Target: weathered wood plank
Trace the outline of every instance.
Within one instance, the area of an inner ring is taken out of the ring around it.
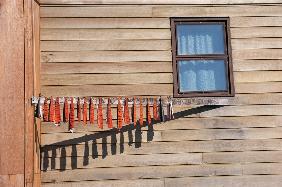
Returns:
[[[282,37],[281,30],[282,32],[282,27],[250,27],[246,28],[232,28],[231,31],[231,38],[265,38],[269,37],[276,38],[280,38]]]
[[[40,0],[38,1],[42,4],[81,4],[108,5],[115,4],[113,5],[120,4],[124,5],[128,4],[130,5],[135,4],[142,5],[150,4],[148,5],[154,4],[158,4],[156,5],[163,4],[161,5],[172,4],[182,4],[180,5],[187,4],[192,4],[190,5],[199,4],[201,5],[210,4],[259,4],[264,3],[262,4],[282,3],[278,0],[268,0],[270,1],[262,0],[191,0],[188,2],[185,0],[164,0],[160,1],[156,0],[141,0],[137,1],[131,0],[102,0],[104,1],[96,0]]]
[[[160,154],[156,155],[152,154],[148,155],[125,155],[121,154],[117,155],[112,155],[100,157],[93,159],[92,157],[88,158],[80,157],[68,157],[64,158],[64,164],[63,166],[59,158],[46,158],[42,163],[42,170],[61,169],[66,169],[89,168],[110,167],[133,166],[146,166],[159,165],[163,165],[170,166],[168,165],[189,164],[202,164],[202,153],[181,153],[179,154]],[[85,161],[86,158],[89,161]],[[142,157],[142,159],[139,158]]]
[[[170,30],[168,29],[41,29],[41,40],[107,40],[130,39],[148,39],[152,40],[153,39],[170,39],[171,37]]]
[[[239,17],[244,16],[255,16],[259,15],[264,16],[281,16],[281,7],[277,6],[267,6],[269,7],[261,6],[222,6],[224,7],[216,6],[211,7],[191,6],[187,6],[183,5],[179,6],[174,6],[127,6],[95,7],[41,7],[41,17],[105,17],[168,17],[199,16],[197,17],[206,16],[235,16]]]
[[[206,109],[208,110],[197,114],[192,114],[187,116],[192,117],[204,117],[223,116],[250,116],[255,115],[253,116],[266,115],[271,115],[269,116],[276,115],[282,115],[281,111],[282,107],[282,105],[264,105],[263,107],[260,105],[247,105],[245,106],[229,106],[219,107],[214,109],[212,108],[208,109],[208,106]]]
[[[251,186],[261,187],[272,186],[279,186],[282,182],[282,176],[280,175],[270,175],[266,176],[231,176],[209,177],[201,177],[173,178],[169,178],[165,179],[165,181],[166,187],[173,187],[177,186],[181,187],[188,186],[199,187],[216,186],[230,186],[234,187]]]
[[[137,61],[171,61],[171,53],[169,50],[161,51],[156,50],[150,51],[137,51],[132,50],[128,51],[57,51],[41,52],[41,61],[44,62],[116,62]],[[233,50],[233,56],[234,60],[263,59],[274,59],[279,60],[277,59],[282,59],[281,53],[282,49],[249,49],[247,50]]]
[[[44,74],[67,74],[88,73],[134,73],[155,72],[172,72],[172,64],[169,62],[123,62],[121,63],[67,63],[69,64],[63,63],[42,63],[41,66],[41,73]]]
[[[235,59],[282,59],[282,49],[249,49],[247,50],[233,50],[232,53],[232,57]]]
[[[41,40],[94,40],[127,39],[164,39],[169,40],[171,37],[170,29],[41,29]],[[278,38],[282,37],[281,31],[282,29],[281,27],[249,27],[245,28],[231,28],[231,39],[246,38],[254,38],[259,37],[263,38],[272,37],[278,37]]]
[[[282,92],[282,82],[264,82],[262,83],[238,83],[235,85],[236,93],[271,93]]]
[[[282,153],[282,151],[250,151],[248,152],[227,152],[207,153],[203,153],[203,161],[206,163],[246,163],[265,162],[280,162],[282,161],[281,157]]]
[[[182,101],[184,104],[187,100],[187,105],[219,105],[223,106],[230,105],[248,105],[261,104],[265,105],[272,104],[281,104],[281,94],[279,93],[265,93],[263,94],[238,94],[237,93],[235,97],[219,97],[221,98],[215,97],[211,97],[207,98],[203,97],[184,99],[179,99],[179,101]],[[175,106],[179,106],[182,104],[180,103],[178,105],[178,100],[174,99],[173,100],[173,105]]]
[[[42,74],[41,79],[42,85],[88,85],[93,84],[91,85],[110,84],[112,85],[117,84],[141,84],[160,83],[164,83],[168,84],[173,82],[171,73],[136,73],[132,74],[54,74],[48,75]],[[244,82],[242,83],[253,82],[269,82],[282,81],[282,71],[251,71],[249,72],[234,72],[235,83]]]
[[[71,85],[104,84],[142,84],[159,83],[157,84],[166,83],[173,83],[172,77],[172,73],[140,73],[138,74],[68,74],[60,75],[62,74],[52,75],[42,75],[41,78],[42,85]],[[282,71],[281,74],[282,76]]]
[[[104,51],[113,50],[157,50],[155,51],[164,50],[170,50],[171,48],[171,41],[169,40],[98,40],[94,42],[92,41],[41,41],[41,51],[77,51],[106,50]]]
[[[42,173],[43,182],[50,182],[57,181],[55,182],[68,181],[79,181],[94,180],[117,179],[121,180],[126,179],[131,179],[154,178],[171,178],[176,177],[178,178],[192,176],[206,176],[235,175],[249,175],[258,174],[277,175],[281,173],[282,169],[282,163],[252,163],[250,164],[224,164],[216,165],[206,164],[201,166],[197,165],[168,166],[133,167],[111,168],[105,168],[85,169],[77,171],[66,171],[62,172],[58,171],[54,171],[46,172]]]
[[[269,82],[282,81],[282,71],[253,71],[247,72],[247,71],[245,72],[234,72],[234,76],[235,82]]]
[[[78,52],[41,52],[41,62],[96,62],[120,62],[141,61],[171,61],[171,55],[170,51],[90,51],[92,52],[85,51],[82,51]]]
[[[278,127],[273,128],[257,128],[235,129],[204,129],[182,130],[150,131],[145,131],[135,130],[130,131],[130,133],[126,132],[124,133],[117,133],[113,131],[109,132],[103,132],[95,133],[91,132],[71,133],[64,133],[42,134],[41,137],[41,145],[49,145],[54,144],[58,145],[77,144],[82,143],[86,141],[92,141],[94,140],[98,143],[123,143],[157,141],[175,141],[198,140],[216,140],[225,139],[231,140],[238,139],[236,140],[249,139],[265,139],[282,138],[282,128]]]
[[[169,18],[41,18],[41,28],[100,28],[98,29],[107,28],[170,28]],[[282,18],[280,17],[232,17],[230,25],[232,27],[248,27],[269,26],[282,26],[281,22]]]
[[[172,72],[172,66],[171,62],[137,62],[139,63],[133,62],[124,62],[120,63],[70,63],[66,65],[65,63],[41,63],[41,74],[54,74],[87,73],[130,73],[153,72]],[[233,60],[233,67],[235,71],[248,71],[269,70],[282,70],[282,60]]]
[[[282,47],[282,38],[246,38],[244,39],[232,39],[231,41],[232,49],[235,50],[252,49],[281,49]]]
[[[197,165],[190,165],[168,166],[134,167],[106,168],[84,169],[76,171],[69,171],[71,170],[61,172],[59,171],[42,172],[42,182],[50,182],[75,181],[98,180],[118,179],[119,180],[131,179],[162,178],[197,176],[214,176],[223,174],[228,175],[242,175],[242,168],[239,164],[225,165],[205,165],[201,166]]]
[[[85,181],[75,182],[55,183],[43,183],[42,186],[45,187],[94,187],[92,186],[99,187],[106,187],[104,186],[111,187],[130,187],[134,186],[143,187],[164,187],[164,183],[162,179],[140,179],[138,180],[115,180],[95,181]]]
[[[158,51],[152,50],[154,51],[69,51],[57,52],[59,51],[53,52],[41,52],[41,62],[118,62],[139,61],[171,61],[172,57],[171,56],[171,52],[167,50],[165,51]],[[233,50],[233,56],[234,60],[249,59],[282,59],[282,49],[249,49],[247,50]]]
[[[177,129],[204,129],[223,128],[232,129],[241,128],[264,127],[277,127],[282,126],[282,116],[247,116],[243,117],[223,117],[201,118],[181,118],[164,123],[158,123],[153,124],[154,131],[166,130]],[[42,122],[41,127],[41,133],[49,133],[68,132],[68,125],[62,125],[55,128],[51,123],[47,122]],[[75,132],[97,132],[110,130],[106,127],[102,130],[95,125],[87,124],[86,126],[76,123],[75,126]],[[114,120],[112,125],[116,126],[117,122],[118,121]],[[143,127],[142,130],[147,130],[149,127]]]
[[[233,60],[233,69],[236,71],[249,71],[266,70],[282,70],[282,60]]]
[[[238,175],[245,174],[247,175],[258,174],[277,175],[281,173],[282,169],[282,165],[278,163],[253,163],[251,164],[246,164],[242,165],[236,164],[230,164],[226,165],[222,164],[218,165],[209,165],[209,164],[201,166],[196,165],[176,166],[160,166],[146,167],[106,168],[87,169],[79,170],[80,174],[76,171],[65,171],[63,172],[55,171],[43,173],[42,176],[44,182],[53,182],[54,179],[56,182],[65,181],[76,181],[91,180],[98,179],[96,180],[107,179],[130,179],[153,178],[171,178],[176,177],[178,178],[192,176],[209,176],[232,175]]]
[[[141,144],[138,148],[134,147],[135,143],[127,144],[101,144],[89,142],[84,142],[80,144],[75,145],[76,149],[76,154],[72,154],[72,147],[67,145],[55,146],[45,146],[41,148],[42,154],[43,152],[41,160],[47,157],[51,158],[58,157],[58,158],[62,157],[79,156],[77,157],[92,156],[102,156],[105,149],[112,151],[108,151],[109,156],[121,152],[121,148],[124,154],[129,154],[127,155],[136,154],[172,154],[179,153],[220,152],[226,151],[228,152],[232,151],[236,152],[249,151],[282,151],[281,147],[282,143],[280,139],[252,139],[248,140],[219,140],[197,141],[190,141],[168,142],[145,142]]]
[[[183,17],[194,16],[198,17],[213,16],[217,17],[230,16],[235,17],[235,16],[239,17],[244,16],[258,16],[256,15],[265,16],[281,16],[281,7],[279,6],[271,6],[267,7],[263,6],[232,6],[218,7],[214,6],[210,7],[194,7],[182,5],[183,6],[154,6],[152,10],[153,10],[153,17]]]
[[[280,175],[282,171],[282,164],[280,163],[258,163],[256,164],[244,164],[243,167],[243,174],[246,175],[263,175],[268,174]]]
[[[100,29],[105,28],[170,28],[170,20],[167,18],[42,18],[41,21],[41,28],[96,28]]]
[[[145,84],[141,85],[94,85],[72,86],[62,86],[58,87],[54,86],[42,86],[42,94],[47,97],[52,96],[79,96],[81,97],[88,96],[135,96],[133,95],[140,96],[157,96],[162,95],[166,96],[168,95],[172,95],[172,84]],[[263,83],[237,83],[235,86],[236,90],[236,94],[243,93],[273,93],[282,92],[282,82],[265,82]]]
[[[231,17],[230,22],[230,26],[233,27],[246,27],[269,26],[282,26],[282,17]],[[256,15],[259,16],[259,15],[260,14]]]
[[[59,86],[61,87],[53,86],[43,86],[42,89],[42,94],[45,96],[80,96],[80,97],[85,96],[132,96],[136,95],[151,96],[156,95],[154,96],[163,95],[171,95],[172,93],[172,84],[145,84],[141,85],[98,85],[92,86],[94,85],[74,86]]]
[[[161,140],[164,141],[174,141],[193,140],[206,140],[223,139],[227,139],[231,140],[236,139],[262,139],[281,138],[282,136],[278,133],[281,133],[281,128],[276,127],[278,128],[262,128],[240,129],[212,129],[190,130],[173,130],[165,131],[161,132]]]
[[[137,7],[131,6],[127,7],[121,6],[112,6],[110,7],[42,7],[40,12],[40,16],[43,17],[96,17],[100,18],[107,17],[152,17],[152,8],[150,7]]]
[[[41,18],[41,28],[100,28],[98,29],[107,28],[170,28],[169,18]],[[282,17],[232,17],[230,21],[231,21],[230,26],[233,27],[245,27],[278,26],[282,26],[281,21],[282,23]]]

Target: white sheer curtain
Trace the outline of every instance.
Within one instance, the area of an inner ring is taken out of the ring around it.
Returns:
[[[178,36],[178,55],[197,54],[213,54],[213,44],[212,37],[208,34],[202,35],[204,34],[199,34],[195,36],[193,35],[187,35],[183,34],[183,35]]]
[[[205,91],[221,89],[223,88],[222,83],[225,79],[225,76],[221,73],[225,71],[224,70],[221,66],[225,64],[220,65],[218,69],[214,69],[219,66],[214,63],[219,63],[212,60],[206,61],[201,59],[199,63],[194,60],[190,60],[192,61],[182,61],[178,63],[180,72],[179,70],[180,85],[181,91]],[[219,83],[218,82],[216,86],[216,76],[223,76]]]
[[[188,71],[183,72],[183,78],[187,80],[187,89],[193,91],[202,91],[215,90],[215,73],[213,70],[209,69],[208,64],[204,62],[197,65],[195,61],[193,61],[193,67],[187,68],[189,69],[183,68],[183,69]],[[211,36],[207,34],[203,35],[200,34],[195,36],[189,35],[182,35],[179,37],[178,44],[182,46],[178,46],[180,56],[181,55],[190,54],[209,54],[213,53],[213,50]],[[184,79],[182,82],[185,83]]]
[[[190,60],[188,61],[182,61],[179,65],[179,69],[180,87],[181,91],[201,91],[222,90],[226,90],[225,69],[224,71],[225,63],[218,63],[217,60]],[[210,54],[219,53],[218,51],[223,51],[221,44],[223,42],[222,38],[218,37],[216,32],[211,32],[206,28],[196,25],[195,24],[195,28],[184,25],[178,27],[177,33],[178,55],[189,55],[206,54]],[[219,81],[219,83],[216,82]]]

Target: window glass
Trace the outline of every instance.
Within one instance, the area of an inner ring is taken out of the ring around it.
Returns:
[[[224,60],[186,60],[184,61],[178,61],[178,69],[179,87],[179,91],[183,93],[184,92],[198,92],[221,91],[227,91],[227,80],[226,69]]]
[[[224,54],[224,25],[222,24],[180,24],[182,25],[177,25],[176,32],[177,30],[177,55],[184,55],[207,54]]]

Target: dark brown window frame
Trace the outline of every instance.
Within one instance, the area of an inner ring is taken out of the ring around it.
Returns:
[[[230,21],[229,17],[224,17],[218,18],[208,17],[210,18],[204,17],[190,18],[184,17],[186,18],[180,17],[182,18],[171,18],[171,28],[172,46],[173,68],[173,96],[177,98],[186,97],[186,98],[191,97],[223,97],[221,96],[231,97],[235,95],[233,71],[231,48],[230,25]],[[197,92],[185,92],[179,93],[179,81],[178,77],[179,73],[177,65],[178,61],[185,60],[196,60],[194,59],[202,60],[217,59],[224,60],[226,66],[227,81],[227,91],[219,91]],[[193,55],[177,55],[177,42],[176,29],[176,25],[189,24],[189,23],[198,24],[212,23],[215,24],[223,24],[225,29],[224,35],[225,47],[225,54]]]

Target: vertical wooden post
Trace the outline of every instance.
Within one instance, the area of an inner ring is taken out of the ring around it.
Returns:
[[[37,96],[41,93],[40,87],[40,14],[40,9],[39,4],[35,1],[33,1],[33,52],[34,76],[34,95]],[[34,179],[33,186],[36,187],[41,185],[41,177],[40,172],[41,174],[40,165],[40,123],[41,123],[39,119],[35,119],[34,130],[34,160]]]
[[[0,83],[1,87],[0,92],[0,157],[0,186],[19,186],[24,184],[24,157],[25,153],[24,149],[25,145],[25,140],[24,136],[25,128],[25,91],[24,86],[25,70],[24,43],[24,29],[25,25],[24,14],[24,0],[1,0],[0,9]]]
[[[33,135],[34,131],[34,108],[31,104],[30,98],[33,96],[34,92],[34,73],[33,68],[34,70],[33,57],[34,59],[33,52],[33,21],[32,0],[24,0],[24,5],[25,27],[25,183],[27,187],[32,187],[33,180],[34,164],[33,158],[34,154],[34,145],[33,147],[34,137]]]
[[[34,95],[38,96],[40,93],[40,61],[39,38],[39,5],[33,0],[25,0],[24,8],[25,16],[25,182],[26,186],[40,186],[40,122],[38,119],[34,119],[34,106],[31,105],[31,97]]]

